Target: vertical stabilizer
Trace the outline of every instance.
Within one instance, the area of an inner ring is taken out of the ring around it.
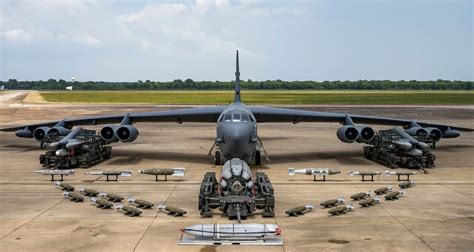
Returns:
[[[239,60],[238,49],[236,52],[236,67],[235,78],[236,76],[235,83],[235,92],[234,103],[239,103],[241,102],[240,85],[240,79],[239,64]]]

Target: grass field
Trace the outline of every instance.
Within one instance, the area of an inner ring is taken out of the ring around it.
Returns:
[[[259,91],[251,90],[249,91],[242,91],[242,99],[247,104],[274,104],[295,105],[328,104],[389,105],[399,104],[408,105],[474,105],[474,91],[297,91],[271,90]],[[94,91],[42,92],[40,93],[47,102],[86,103],[125,103],[148,104],[227,104],[233,101],[233,91],[126,91]]]

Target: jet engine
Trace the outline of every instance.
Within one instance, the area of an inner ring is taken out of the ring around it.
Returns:
[[[131,125],[122,125],[120,126],[119,126],[115,133],[116,136],[120,141],[125,142],[132,142],[138,138],[139,133],[138,129]]]
[[[406,130],[406,132],[411,136],[418,136],[416,137],[424,136],[424,137],[428,136],[429,133],[428,132],[425,128],[421,127],[411,127]]]
[[[340,141],[347,143],[351,143],[355,141],[359,138],[360,134],[358,128],[357,130],[356,126],[350,125],[344,125],[344,126],[338,129],[337,132],[337,137],[338,137]]]
[[[100,131],[100,135],[102,138],[103,139],[110,142],[118,142],[119,140],[116,136],[116,131],[118,127],[117,125],[105,125]]]
[[[48,131],[52,128],[48,127],[37,127],[33,132],[33,136],[37,141],[41,141],[45,138],[48,133]]]
[[[442,138],[443,134],[438,128],[430,127],[429,127],[424,129],[427,130],[427,131],[432,141],[438,141]]]
[[[356,127],[359,132],[359,137],[357,138],[357,142],[369,142],[374,138],[375,134],[374,130],[370,127],[365,125],[360,125],[362,126],[356,126]]]

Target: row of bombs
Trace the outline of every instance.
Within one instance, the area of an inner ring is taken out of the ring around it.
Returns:
[[[84,196],[90,197],[91,203],[96,205],[98,208],[107,209],[115,208],[117,210],[123,211],[125,215],[132,216],[140,216],[143,212],[139,209],[153,209],[154,204],[148,201],[140,199],[129,198],[128,201],[129,205],[118,204],[114,206],[114,203],[119,203],[123,201],[124,197],[120,195],[112,193],[100,192],[94,189],[90,188],[81,188],[76,192],[74,186],[63,182],[56,182],[55,184],[64,191],[63,195],[68,198],[72,201],[77,202],[84,202]],[[185,215],[188,212],[178,207],[161,204],[155,207],[160,211],[163,211],[167,213],[176,217]]]
[[[327,211],[331,215],[339,215],[344,214],[353,209],[352,203],[345,206],[343,197],[339,197],[341,198],[327,200],[320,203],[320,206],[324,208],[331,208]],[[355,194],[350,197],[353,201],[359,201],[359,205],[362,207],[369,207],[381,202],[380,197],[372,197],[371,191],[366,192],[360,192]],[[375,195],[379,196],[384,195],[385,200],[397,200],[406,193],[402,190],[392,190],[392,187],[388,186],[386,187],[382,187],[374,190]],[[304,206],[300,206],[289,209],[285,213],[291,216],[295,216],[303,215],[307,212],[312,211],[315,207],[312,205],[306,205]],[[405,189],[413,187],[415,185],[415,181],[414,180],[410,181],[404,181],[398,184],[400,189]]]

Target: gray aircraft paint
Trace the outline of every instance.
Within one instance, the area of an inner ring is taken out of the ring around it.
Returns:
[[[412,120],[360,115],[355,115],[343,113],[323,112],[289,109],[266,107],[246,106],[242,101],[240,90],[240,77],[238,51],[236,57],[236,73],[234,102],[228,106],[217,106],[164,111],[134,112],[126,114],[91,116],[73,119],[67,119],[0,129],[7,132],[16,131],[16,136],[33,138],[32,132],[37,128],[42,127],[64,126],[69,128],[80,125],[91,125],[121,123],[126,126],[130,126],[134,123],[141,122],[204,122],[217,123],[216,138],[215,142],[219,149],[224,162],[233,158],[240,158],[248,162],[254,157],[259,146],[259,141],[257,133],[257,123],[272,122],[290,122],[294,123],[305,122],[329,122],[345,124],[346,122],[357,123],[387,125],[395,125],[407,127],[414,125],[422,127],[433,127],[441,130],[444,138],[450,138],[459,136],[459,131],[473,132],[474,129],[420,122]],[[242,116],[246,117],[249,120],[242,120]],[[232,118],[235,113],[236,119]]]

